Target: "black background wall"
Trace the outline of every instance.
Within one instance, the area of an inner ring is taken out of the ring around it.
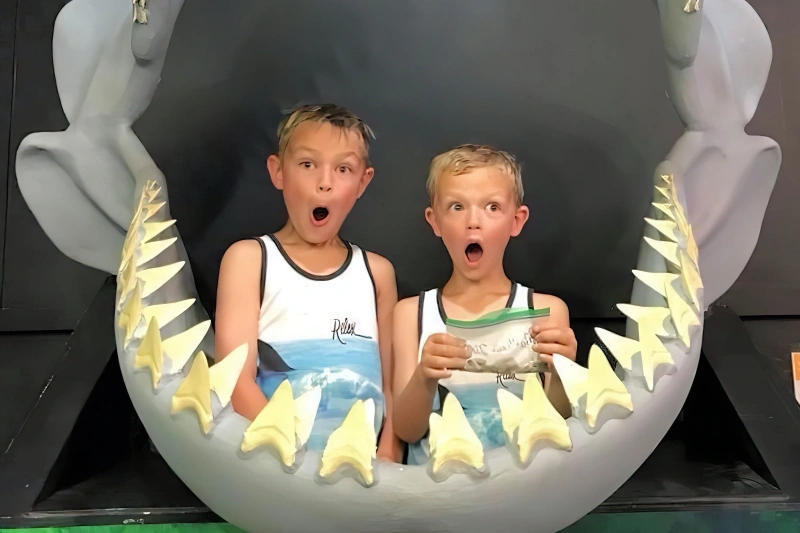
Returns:
[[[425,170],[429,157],[456,142],[476,141],[496,143],[518,154],[524,165],[527,200],[534,214],[522,237],[511,245],[508,264],[510,274],[538,289],[563,295],[577,317],[610,316],[612,305],[628,298],[652,173],[682,130],[665,93],[664,64],[654,4],[633,0],[604,3],[575,0],[558,2],[451,0],[436,2],[238,2],[223,6],[218,2],[195,0],[186,4],[177,24],[159,92],[135,129],[169,179],[174,212],[193,261],[203,302],[212,305],[217,265],[226,246],[239,237],[275,230],[285,215],[263,169],[263,158],[274,146],[274,128],[282,108],[300,101],[335,100],[363,115],[378,133],[373,153],[378,175],[343,231],[345,236],[392,259],[397,269],[401,293],[409,294],[442,281],[447,273],[444,251],[423,222]],[[19,193],[14,172],[14,155],[20,141],[30,132],[62,129],[68,126],[59,103],[52,66],[52,27],[63,0],[11,0],[0,3],[0,308],[0,331],[71,329],[105,276],[65,258],[42,232]],[[767,87],[749,131],[777,139],[785,157],[755,254],[735,287],[722,299],[741,315],[800,315],[800,248],[792,234],[800,225],[797,147],[800,143],[800,39],[791,24],[800,18],[800,6],[787,0],[751,0],[774,40],[774,60]]]

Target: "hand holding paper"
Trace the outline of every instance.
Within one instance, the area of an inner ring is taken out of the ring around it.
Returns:
[[[536,342],[534,348],[543,362],[547,363],[551,373],[554,369],[553,364],[553,354],[558,354],[570,360],[575,361],[576,357],[577,343],[573,330],[568,327],[563,327],[552,321],[547,321],[540,324],[534,325],[531,329],[531,334]]]
[[[426,378],[436,380],[452,377],[452,369],[463,369],[470,354],[465,341],[444,333],[429,335],[423,348],[419,367]]]

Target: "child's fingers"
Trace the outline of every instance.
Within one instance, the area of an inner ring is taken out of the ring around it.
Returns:
[[[565,330],[561,329],[549,329],[539,333],[539,334],[535,336],[535,340],[539,343],[555,343],[566,344],[569,339],[569,334]]]
[[[460,346],[462,347],[466,345],[466,340],[456,338],[448,334],[444,333],[438,333],[432,335],[428,338],[429,342],[436,344],[450,346]]]
[[[433,345],[426,351],[433,356],[450,358],[467,359],[470,351],[467,347],[463,346],[437,345]]]
[[[567,346],[557,343],[538,343],[535,347],[535,351],[541,355],[544,356],[544,355],[561,354],[565,353],[567,350]]]

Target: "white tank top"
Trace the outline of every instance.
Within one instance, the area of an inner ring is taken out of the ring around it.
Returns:
[[[471,425],[486,450],[505,445],[505,437],[496,396],[498,388],[504,388],[522,398],[524,380],[530,375],[502,376],[486,373],[454,371],[452,377],[438,381],[439,385],[432,408],[434,412],[440,412],[444,394],[452,392],[458,398]],[[447,317],[442,302],[441,289],[432,289],[419,295],[418,322],[419,340],[418,361],[421,361],[423,346],[430,335],[438,333],[446,333],[446,323]],[[533,290],[512,282],[506,308],[533,308]],[[427,436],[418,442],[409,444],[408,457],[408,464],[424,464],[429,458],[429,447]]]
[[[375,403],[375,428],[379,432],[383,421],[385,406],[382,391],[382,377],[378,338],[376,289],[365,250],[346,242],[347,256],[341,267],[330,275],[321,276],[308,273],[294,263],[273,235],[257,238],[262,247],[262,292],[258,335],[259,353],[257,383],[269,399],[283,379],[289,379],[295,398],[316,386],[322,387],[322,399],[308,444],[309,449],[322,451],[330,433],[338,427],[356,400],[372,398]]]

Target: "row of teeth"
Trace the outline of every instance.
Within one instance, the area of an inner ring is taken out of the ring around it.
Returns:
[[[208,434],[230,402],[231,395],[248,356],[248,345],[244,343],[211,367],[203,351],[196,351],[211,326],[208,320],[163,340],[160,329],[189,309],[195,302],[194,298],[171,303],[148,305],[145,301],[183,269],[183,261],[148,269],[140,269],[174,244],[176,239],[153,240],[176,221],[151,221],[165,203],[156,201],[161,189],[153,182],[146,183],[124,244],[118,277],[117,302],[119,334],[125,351],[133,354],[133,369],[150,371],[154,391],[172,379],[182,379],[172,398],[171,413],[189,410],[196,414],[202,433]],[[654,202],[659,218],[646,220],[664,238],[656,240],[645,236],[646,243],[666,259],[670,272],[656,273],[633,270],[634,276],[664,298],[665,307],[644,307],[619,303],[619,310],[638,325],[638,338],[634,340],[597,327],[596,334],[631,379],[643,380],[648,391],[652,392],[660,375],[677,372],[675,363],[663,340],[680,341],[688,351],[693,327],[700,327],[703,307],[703,287],[698,268],[698,249],[669,174],[663,176],[663,185],[654,189],[661,202]],[[300,466],[321,398],[319,386],[295,398],[288,380],[283,381],[263,410],[245,430],[239,450],[245,455],[263,447],[272,450],[286,471],[292,473]],[[634,409],[631,395],[597,344],[590,348],[588,369],[556,354],[553,360],[572,406],[573,414],[589,434],[598,431],[608,419],[627,417]],[[522,399],[501,388],[497,393],[503,427],[510,449],[523,469],[527,467],[542,447],[572,450],[572,441],[567,423],[548,400],[538,379],[526,379]],[[332,480],[344,472],[366,486],[373,485],[377,438],[373,424],[375,406],[372,400],[357,400],[340,426],[329,437],[317,470],[320,480]],[[470,425],[455,394],[446,395],[441,415],[434,413],[430,415],[430,475],[436,482],[456,471],[484,474],[488,471],[481,442]]]

